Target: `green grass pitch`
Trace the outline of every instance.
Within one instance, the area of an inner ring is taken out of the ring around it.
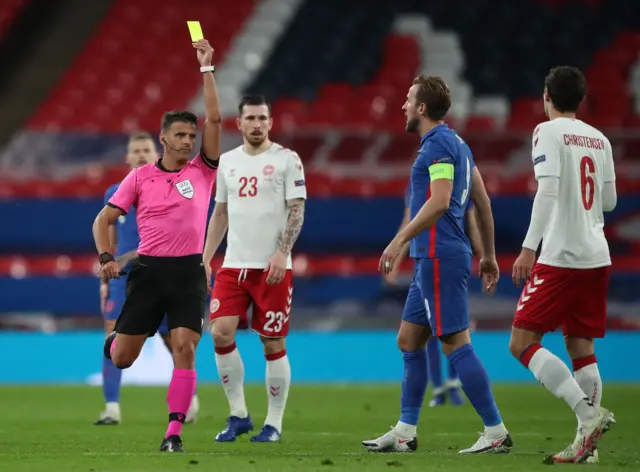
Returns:
[[[279,444],[251,444],[247,435],[232,444],[216,444],[213,437],[223,428],[228,409],[221,387],[199,386],[201,414],[196,424],[184,426],[182,435],[187,454],[161,454],[158,450],[166,425],[166,388],[124,387],[121,398],[123,425],[99,428],[92,425],[103,405],[101,389],[87,386],[51,387],[0,387],[0,471],[96,472],[107,471],[190,471],[194,472],[287,471],[430,471],[434,470],[492,472],[546,470],[542,462],[543,456],[563,449],[574,438],[576,419],[564,404],[537,385],[515,386],[498,385],[494,390],[504,420],[516,444],[510,455],[460,456],[457,451],[474,443],[483,425],[469,404],[462,407],[424,408],[419,428],[418,451],[412,454],[376,454],[365,452],[360,443],[386,432],[398,419],[400,386],[292,386],[284,424],[283,441]],[[613,411],[618,422],[600,443],[600,465],[552,465],[556,468],[586,467],[604,471],[640,471],[640,411],[637,407],[640,396],[640,386],[605,385],[603,404]],[[247,388],[247,402],[257,428],[261,426],[266,413],[266,394],[264,386],[254,385]]]

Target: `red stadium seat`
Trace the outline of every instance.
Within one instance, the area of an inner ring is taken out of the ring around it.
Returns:
[[[419,140],[416,135],[406,134],[400,134],[392,137],[387,145],[380,155],[379,160],[382,164],[383,162],[410,163],[417,157],[417,152],[419,148]]]
[[[8,30],[16,17],[18,16],[22,9],[28,2],[28,0],[3,0],[0,3],[0,41]]]
[[[482,132],[486,132],[495,131],[496,127],[496,123],[494,117],[490,116],[477,115],[473,115],[468,117],[464,125],[464,131],[467,133]]]
[[[196,66],[195,55],[185,54],[185,43],[189,47],[186,21],[199,18],[207,37],[215,48],[216,63],[221,63],[233,35],[241,26],[254,7],[255,0],[236,0],[232,2],[210,2],[206,0],[194,0],[178,5],[167,0],[117,0],[100,26],[52,93],[28,124],[31,129],[42,129],[54,125],[66,130],[76,130],[122,132],[132,128],[157,129],[159,118],[167,109],[183,109],[200,87],[201,77],[190,72]],[[143,37],[139,35],[141,23],[145,25]],[[58,113],[49,114],[57,106]],[[71,106],[73,113],[67,112]]]
[[[339,143],[331,152],[328,157],[330,161],[346,163],[356,163],[362,160],[366,152],[375,142],[376,136],[371,136],[366,134],[364,135],[353,135],[342,138]]]

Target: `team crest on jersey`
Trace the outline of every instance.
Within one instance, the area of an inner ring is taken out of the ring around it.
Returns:
[[[194,189],[189,179],[186,179],[186,180],[176,183],[176,187],[180,194],[184,197],[188,199],[192,199],[194,195]]]
[[[268,177],[269,176],[273,175],[275,171],[275,167],[274,166],[269,164],[263,167],[263,175]]]
[[[211,313],[213,313],[217,312],[220,306],[220,301],[217,299],[212,299],[210,305],[210,309]]]

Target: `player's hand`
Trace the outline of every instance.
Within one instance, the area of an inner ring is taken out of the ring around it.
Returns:
[[[104,314],[106,309],[106,303],[110,293],[109,288],[109,284],[106,282],[101,281],[100,286],[100,299],[101,313]]]
[[[481,258],[479,264],[479,274],[482,280],[482,290],[492,295],[493,295],[497,287],[497,283],[500,275],[499,270],[499,266],[494,256],[489,258]]]
[[[201,66],[208,66],[212,64],[214,50],[206,39],[203,39],[193,43],[193,47],[197,49],[197,57],[199,62]]]
[[[394,269],[395,265],[398,260],[404,245],[405,244],[396,237],[391,242],[383,252],[379,262],[379,271],[386,275],[391,273]]]
[[[118,279],[120,278],[120,266],[118,262],[114,261],[111,261],[101,266],[100,271],[100,275],[103,280]]]
[[[282,250],[277,250],[272,256],[269,260],[267,267],[263,271],[268,273],[266,281],[268,285],[276,284],[280,283],[284,278],[286,272],[286,268],[288,256],[281,251]]]
[[[535,263],[535,252],[527,248],[522,248],[521,252],[514,264],[512,274],[512,278],[515,285],[519,288],[525,284],[521,281],[529,281],[533,267]]]

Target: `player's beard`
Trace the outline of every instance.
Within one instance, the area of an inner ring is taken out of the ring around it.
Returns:
[[[410,133],[415,133],[418,131],[420,122],[418,118],[412,118],[414,119],[409,119],[406,124],[406,131]]]
[[[248,144],[253,147],[257,148],[261,146],[263,144],[267,137],[267,135],[262,133],[258,135],[250,134],[246,135],[245,138]]]

